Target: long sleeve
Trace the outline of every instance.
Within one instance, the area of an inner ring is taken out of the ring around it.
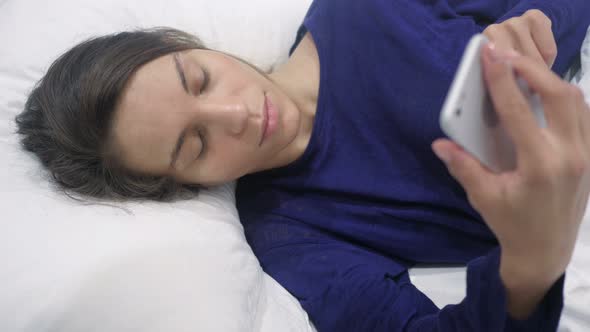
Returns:
[[[500,252],[492,232],[471,207],[462,190],[429,148],[433,140],[442,135],[438,121],[439,111],[467,40],[484,27],[470,15],[458,15],[443,1],[400,1],[316,0],[303,23],[316,44],[321,69],[318,101],[312,136],[303,156],[286,167],[241,178],[236,190],[236,202],[247,238],[264,270],[298,299],[320,332],[375,331],[555,331],[563,303],[563,278],[554,284],[528,320],[512,321],[507,312],[505,290],[499,276]],[[412,262],[468,264],[467,293],[460,303],[439,308],[410,281],[407,271]],[[498,20],[513,9],[494,12]]]
[[[466,296],[461,303],[440,309],[427,297],[411,283],[404,263],[366,248],[332,238],[328,238],[316,231],[283,224],[266,228],[257,233],[254,248],[264,270],[274,278],[299,300],[320,332],[399,331],[530,331],[540,332],[556,331],[563,304],[563,277],[552,286],[534,312],[526,321],[512,320],[507,313],[505,291],[499,276],[500,249],[496,248],[485,255],[468,263]]]
[[[499,23],[513,17],[519,16],[531,9],[539,9],[552,20],[552,29],[558,48],[558,55],[553,70],[561,75],[565,72],[579,53],[581,44],[584,39],[587,29],[590,24],[590,1],[586,0],[502,0],[498,1],[478,0],[448,0],[448,4],[457,15],[469,16],[484,27],[491,23]]]
[[[539,9],[547,15],[552,22],[552,28],[558,49],[558,55],[553,67],[553,71],[563,75],[571,65],[575,57],[579,55],[581,45],[585,37],[587,29],[590,24],[590,1],[586,0],[525,0],[520,2],[498,21],[502,21],[512,17],[521,15],[528,10],[534,8]]]
[[[493,1],[483,0],[447,0],[447,3],[451,10],[457,15],[469,17],[473,17],[481,25],[487,25],[495,22],[505,15],[520,2],[524,2],[521,0],[497,0]]]

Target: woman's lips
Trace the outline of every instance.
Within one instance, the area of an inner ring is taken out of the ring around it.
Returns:
[[[273,134],[276,130],[278,126],[278,111],[274,104],[273,104],[271,100],[265,92],[265,98],[263,114],[264,114],[264,118],[262,124],[262,137],[259,146],[263,144],[265,140]]]

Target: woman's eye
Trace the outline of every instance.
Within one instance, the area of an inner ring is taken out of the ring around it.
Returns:
[[[203,70],[203,80],[200,89],[199,93],[200,92],[201,94],[207,87],[209,83],[209,73],[205,70]]]
[[[204,134],[204,132],[202,129],[198,129],[197,132],[199,138],[201,143],[201,148],[199,153],[197,157],[197,159],[201,159],[205,154],[207,148],[207,144],[206,137]]]

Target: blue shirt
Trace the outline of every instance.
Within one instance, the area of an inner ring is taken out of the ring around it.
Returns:
[[[527,1],[453,0],[316,0],[312,4],[297,37],[309,30],[315,42],[320,60],[320,83],[316,115],[309,144],[301,157],[287,166],[246,176],[239,180],[236,193],[237,206],[247,239],[264,270],[298,299],[319,331],[552,331],[556,329],[563,305],[563,276],[555,283],[532,315],[525,321],[512,320],[507,313],[505,291],[499,276],[500,249],[493,234],[467,200],[465,192],[430,149],[431,141],[444,136],[438,124],[439,112],[465,46],[472,35],[483,30],[487,25],[520,15],[530,8],[540,8],[551,18],[559,52],[553,69],[562,74],[577,55],[590,19],[590,0],[531,0]],[[417,263],[467,264],[467,293],[462,303],[440,308],[410,283],[407,269]]]

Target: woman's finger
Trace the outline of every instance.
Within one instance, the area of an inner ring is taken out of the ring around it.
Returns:
[[[539,127],[526,99],[520,90],[515,79],[512,67],[502,59],[500,58],[499,51],[492,44],[488,44],[484,49],[482,60],[484,67],[484,75],[494,107],[500,118],[503,126],[516,145],[518,164],[524,167],[533,166],[540,161],[539,154],[542,149],[542,144],[543,138]]]
[[[552,30],[552,21],[539,10],[531,10],[526,13],[526,19],[530,22],[531,28],[530,30],[532,38],[545,62],[550,68],[552,67],[557,55],[557,47]]]
[[[576,100],[579,128],[582,140],[581,147],[579,152],[581,160],[585,160],[586,164],[590,164],[590,108],[584,99],[584,95],[580,89],[576,87],[577,90],[574,97]],[[580,219],[584,216],[588,202],[588,194],[590,190],[590,171],[580,180],[577,207],[577,215]]]
[[[510,33],[504,27],[499,24],[491,24],[484,30],[483,34],[487,37],[489,41],[494,43],[495,47],[500,50],[508,50],[515,49],[514,41]]]
[[[527,56],[540,62],[541,63],[545,63],[543,58],[531,34],[532,34],[529,24],[527,21],[520,18],[514,18],[504,22],[504,30],[508,33],[513,44],[514,49],[522,55]],[[500,51],[504,48],[499,47]]]
[[[536,61],[543,64],[548,65],[539,50],[532,36],[530,31],[529,30],[516,33],[519,36],[515,38],[517,42],[516,50],[523,55],[527,56]]]
[[[455,143],[448,139],[438,139],[432,143],[432,148],[435,153],[445,164],[449,172],[461,185],[465,190],[468,196],[469,201],[474,208],[479,209],[484,202],[492,200],[496,198],[499,189],[498,184],[498,176],[490,170],[475,157]]]
[[[579,106],[578,109],[579,114],[578,118],[580,119],[580,131],[582,134],[583,145],[587,156],[590,161],[590,107],[586,103],[582,97],[582,100],[578,102]]]
[[[564,81],[547,68],[523,56],[512,56],[509,61],[517,75],[523,78],[534,92],[538,93],[543,103],[544,113],[549,130],[553,132],[560,137],[566,139],[569,143],[573,140],[579,139],[580,132],[578,127],[575,102],[571,85]]]

